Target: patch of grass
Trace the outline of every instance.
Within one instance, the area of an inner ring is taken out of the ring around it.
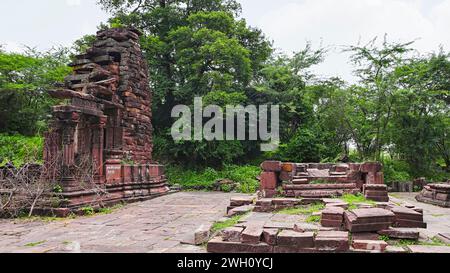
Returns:
[[[319,223],[321,220],[321,216],[319,215],[311,215],[307,217],[306,220],[307,223]]]
[[[93,207],[87,206],[89,207],[84,207],[80,208],[80,211],[84,212],[83,213],[83,215],[90,216],[94,215],[95,213],[95,209]]]
[[[311,184],[326,184],[330,183],[329,181],[325,180],[315,180],[308,183]]]
[[[344,194],[340,199],[348,203],[349,205],[349,210],[356,209],[358,204],[366,203],[372,205],[376,205],[376,202],[366,199],[361,193],[355,195],[351,194]]]
[[[433,217],[442,217],[446,215],[443,214],[432,214]]]
[[[298,214],[306,215],[310,215],[316,212],[318,212],[324,209],[325,207],[326,206],[322,203],[314,203],[316,204],[306,205],[308,206],[303,206],[292,208],[283,209],[277,212],[277,213],[281,214],[294,215],[300,215]]]
[[[386,235],[380,235],[379,237],[379,241],[380,240],[387,242],[390,241],[390,237]]]
[[[45,243],[47,241],[45,240],[42,241],[29,243],[24,246],[26,247],[34,247]]]
[[[125,206],[122,204],[118,204],[112,207],[110,207],[100,208],[96,214],[110,214],[114,212],[119,209],[123,208]]]
[[[450,246],[450,244],[447,244],[438,238],[434,237],[429,241],[424,242],[424,241],[407,240],[405,239],[399,240],[394,243],[396,244],[394,245],[403,247],[409,245],[414,245],[433,246]]]
[[[256,178],[260,173],[261,171],[259,166],[245,165],[246,166],[227,165],[220,169],[216,169],[210,168],[195,170],[179,166],[172,166],[167,168],[166,174],[171,184],[179,184],[185,190],[212,190],[216,181],[226,179],[230,180],[239,184],[235,191],[243,193],[252,193],[256,192],[259,186],[259,182]],[[230,191],[229,185],[222,190]]]
[[[217,222],[214,223],[211,229],[211,232],[214,233],[235,225],[245,216],[248,214],[243,214],[241,215],[237,215],[230,218],[225,221]]]

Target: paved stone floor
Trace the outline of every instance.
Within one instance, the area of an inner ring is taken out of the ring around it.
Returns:
[[[195,231],[199,226],[210,224],[223,217],[231,197],[237,194],[194,192],[181,192],[139,203],[130,204],[110,214],[54,221],[50,222],[15,220],[0,220],[0,252],[35,252],[39,253],[46,252],[124,252],[156,253],[168,252],[187,253],[196,252],[205,252],[205,248],[181,244],[180,242]]]
[[[181,244],[183,240],[192,235],[195,230],[202,225],[208,225],[223,217],[231,196],[238,196],[238,194],[195,192],[182,192],[139,203],[128,205],[110,214],[59,220],[50,222],[15,220],[0,220],[0,252],[35,252],[39,253],[48,252],[133,252],[181,253],[204,252],[206,248]],[[424,209],[425,220],[428,224],[428,230],[421,229],[422,236],[432,237],[441,232],[448,232],[450,228],[450,209],[416,202],[414,198],[416,194],[406,193],[397,193],[392,195],[392,202],[406,202]]]
[[[391,196],[391,201],[396,202],[396,198],[401,202],[405,202],[411,204],[424,210],[424,221],[428,224],[427,229],[419,229],[422,235],[431,238],[435,236],[439,233],[450,233],[450,208],[444,208],[429,204],[422,203],[415,200],[416,193],[392,193]]]

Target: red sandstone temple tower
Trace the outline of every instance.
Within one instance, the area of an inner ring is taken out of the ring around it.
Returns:
[[[130,28],[117,28],[97,32],[97,39],[92,47],[85,54],[77,56],[71,66],[74,72],[65,79],[64,88],[49,92],[52,97],[68,100],[66,104],[54,107],[52,129],[47,133],[44,157],[46,162],[59,161],[61,172],[61,184],[65,198],[69,200],[65,207],[79,207],[96,201],[97,196],[93,191],[82,186],[83,182],[74,176],[74,169],[81,160],[90,162],[95,169],[94,184],[108,193],[101,198],[101,202],[114,202],[126,200],[140,200],[166,193],[168,189],[162,166],[152,162],[152,135],[151,110],[152,96],[149,86],[147,65],[139,44],[140,31]]]

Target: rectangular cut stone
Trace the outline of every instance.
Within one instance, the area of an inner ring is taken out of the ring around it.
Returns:
[[[355,249],[367,250],[372,251],[376,251],[383,252],[387,249],[385,248],[389,245],[384,241],[380,240],[354,240],[352,244],[352,247]]]
[[[394,222],[395,215],[391,211],[383,209],[377,208],[368,208],[366,209],[358,209],[351,211],[345,211],[344,215],[346,227],[349,231],[354,232],[364,232],[377,231],[381,230],[386,229]]]
[[[240,206],[249,205],[253,204],[255,197],[251,196],[247,197],[241,196],[243,197],[232,197],[230,200],[230,206],[234,206],[236,207]]]
[[[281,168],[283,172],[291,173],[295,171],[295,164],[293,163],[282,163]]]
[[[243,243],[247,243],[258,244],[260,241],[261,243],[261,239],[263,232],[263,225],[260,225],[257,224],[253,225],[248,225],[242,233],[241,238],[241,239]]]
[[[266,189],[271,190],[269,189],[275,190],[277,186],[277,177],[275,172],[263,172],[261,175],[261,189]]]
[[[325,251],[347,251],[349,248],[349,236],[348,232],[332,231],[320,231],[317,235],[315,239],[315,245],[316,249],[322,250]]]
[[[223,241],[232,242],[241,242],[241,235],[244,229],[245,228],[239,227],[230,227],[221,231],[220,233]]]
[[[312,232],[306,232],[302,233],[294,231],[288,230],[282,230],[278,235],[278,245],[291,246],[293,246],[301,248],[313,248],[314,246],[314,233]]]
[[[263,232],[263,241],[269,245],[277,245],[277,237],[279,230],[277,229],[264,229]]]
[[[273,253],[273,247],[268,245],[264,243],[254,244],[245,243],[229,242],[224,242],[220,237],[216,237],[210,241],[207,245],[207,251],[210,253],[267,253]]]
[[[282,171],[279,176],[279,179],[282,181],[291,181],[293,178],[292,173],[288,172]]]
[[[287,253],[285,254],[294,253],[321,253],[315,248],[307,248],[291,245],[288,246],[284,245],[278,245],[273,247],[273,253]]]
[[[255,208],[254,207],[253,205],[244,205],[246,206],[241,206],[233,208],[232,209],[228,211],[227,215],[230,217],[237,215],[241,215],[251,211]]]
[[[366,173],[377,173],[381,171],[383,166],[382,165],[381,163],[375,162],[367,162],[362,164],[361,163],[360,170],[361,172]]]
[[[413,253],[450,253],[450,247],[448,246],[434,246],[416,245],[411,245],[406,247]]]
[[[266,161],[261,164],[261,169],[266,172],[279,172],[282,170],[282,166],[280,161]]]
[[[378,232],[378,234],[387,236],[394,239],[403,239],[418,240],[419,238],[419,232],[416,230],[403,229],[389,228],[391,229],[382,230]]]

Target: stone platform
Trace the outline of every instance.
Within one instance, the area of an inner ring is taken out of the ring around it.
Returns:
[[[450,183],[444,183],[440,184],[427,184],[419,195],[417,195],[416,200],[422,202],[444,207],[450,208]]]

